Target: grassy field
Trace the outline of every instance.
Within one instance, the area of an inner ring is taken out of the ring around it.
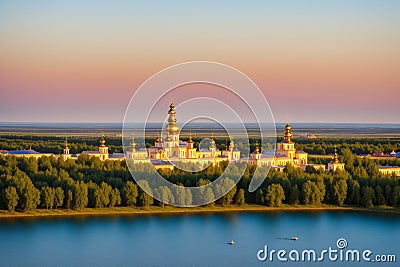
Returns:
[[[331,210],[354,211],[385,213],[400,214],[400,209],[385,206],[373,208],[363,208],[346,206],[340,207],[332,205],[311,206],[307,205],[284,205],[281,207],[269,207],[257,205],[234,206],[234,205],[226,207],[218,205],[212,207],[200,207],[182,208],[170,206],[167,206],[163,208],[158,206],[151,206],[146,208],[132,207],[99,208],[86,208],[80,211],[63,209],[54,209],[50,210],[44,209],[39,209],[33,212],[18,212],[20,211],[11,212],[3,210],[0,210],[0,218],[12,218],[35,217],[75,216],[99,216],[132,215],[143,215],[166,214],[180,214],[203,213],[230,212],[267,212],[290,211],[320,211]]]

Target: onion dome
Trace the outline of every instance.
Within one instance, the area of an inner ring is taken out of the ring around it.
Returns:
[[[102,135],[102,137],[100,141],[100,147],[105,147],[105,144],[106,142],[104,138],[104,135]]]
[[[66,136],[65,145],[65,149],[70,149],[68,147],[68,143],[67,138]]]
[[[260,152],[259,145],[257,141],[256,144],[255,153],[259,154]]]
[[[192,139],[192,136],[190,131],[190,135],[188,143],[194,143]]]
[[[333,158],[331,162],[331,163],[335,164],[339,163],[339,161],[337,151],[335,147],[335,150]]]
[[[292,143],[291,139],[293,136],[292,131],[291,133],[291,128],[290,124],[287,124],[285,127],[284,139],[284,143]]]
[[[132,138],[132,142],[131,140],[130,146],[131,152],[136,152],[136,144],[133,136]]]
[[[169,116],[168,119],[168,123],[166,127],[166,129],[167,133],[171,135],[175,135],[179,134],[180,130],[180,128],[176,123],[176,114],[174,102],[173,101],[170,105],[170,108],[168,112]]]

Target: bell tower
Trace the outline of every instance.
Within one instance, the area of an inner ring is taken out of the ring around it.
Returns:
[[[168,137],[171,139],[171,147],[179,147],[179,137],[180,127],[175,123],[177,122],[176,117],[176,113],[175,108],[174,101],[172,98],[172,101],[169,107],[170,107],[169,111],[168,112],[169,116],[168,119],[168,123],[165,130],[166,130],[167,136]]]
[[[108,147],[105,144],[106,142],[104,138],[104,134],[102,134],[102,137],[100,141],[99,151],[100,155],[100,159],[103,161],[108,159],[109,155],[108,151]]]
[[[64,146],[62,157],[64,161],[69,160],[67,159],[71,158],[69,146],[68,148],[68,145],[67,136],[65,142],[65,148]]]

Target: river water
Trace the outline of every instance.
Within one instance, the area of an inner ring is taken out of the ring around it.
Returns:
[[[5,219],[0,219],[0,266],[400,266],[400,215],[346,211],[326,211],[314,212],[287,211],[283,212],[253,212],[171,215],[114,216]],[[348,250],[357,250],[360,254],[360,261],[353,260],[350,253],[346,262],[346,254]],[[277,259],[277,253],[270,255],[271,250],[282,250],[281,259]],[[392,262],[376,262],[376,255],[381,256]],[[371,251],[366,260],[361,257],[365,250]],[[332,249],[330,256],[327,251],[321,258],[321,251]],[[312,254],[303,251],[313,250],[316,254],[315,261]],[[261,261],[265,256],[265,246],[267,246],[267,259]],[[232,240],[236,241],[233,246],[226,243]],[[389,258],[395,255],[396,262]],[[291,237],[299,237],[296,242]],[[338,239],[343,239],[341,243],[337,244]],[[296,259],[296,250],[299,255]]]

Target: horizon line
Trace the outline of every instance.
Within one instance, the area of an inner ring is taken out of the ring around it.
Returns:
[[[0,121],[0,125],[2,123],[25,123],[32,124],[36,123],[41,124],[47,123],[49,124],[70,123],[83,123],[81,124],[89,123],[110,124],[114,124],[118,123],[122,124],[125,122],[119,121]],[[332,121],[328,122],[320,121],[293,121],[289,122],[285,121],[276,121],[275,124],[285,124],[290,123],[288,124],[299,123],[305,123],[326,124],[335,124],[333,123],[342,124],[400,124],[400,122],[366,122],[368,121],[363,122],[357,121],[359,122],[339,121]],[[146,122],[149,123],[159,123],[161,124],[165,122]],[[244,124],[249,123],[258,123],[254,121],[251,122],[244,122]],[[271,123],[269,122],[260,122],[261,124],[264,123]],[[195,122],[198,123],[208,123],[206,122]],[[236,123],[234,122],[225,122],[228,123]],[[135,123],[141,123],[139,122],[132,122]]]

